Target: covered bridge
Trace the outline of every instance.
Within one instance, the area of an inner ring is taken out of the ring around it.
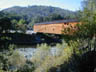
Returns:
[[[78,20],[58,20],[56,21],[47,22],[39,23],[34,24],[34,32],[41,33],[55,34],[62,34],[62,31],[66,28],[70,27],[75,30],[76,28],[76,24],[80,23],[79,22]]]

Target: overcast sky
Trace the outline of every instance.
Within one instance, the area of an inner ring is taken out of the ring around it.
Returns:
[[[14,6],[26,6],[39,5],[51,6],[58,7],[65,9],[69,9],[70,10],[75,11],[79,9],[80,9],[81,3],[82,0],[0,0],[0,10]]]

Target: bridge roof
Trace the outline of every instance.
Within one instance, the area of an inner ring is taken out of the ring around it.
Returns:
[[[75,22],[79,22],[79,21],[75,19],[70,19],[72,20],[59,20],[47,22],[37,23],[35,25],[48,24],[53,24],[62,23]]]

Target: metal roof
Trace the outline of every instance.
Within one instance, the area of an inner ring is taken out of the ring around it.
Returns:
[[[79,21],[75,19],[76,20],[73,19],[71,20],[59,20],[48,22],[36,23],[35,25],[48,24],[55,24],[60,23],[64,23],[67,22],[65,23],[72,22],[79,22]]]

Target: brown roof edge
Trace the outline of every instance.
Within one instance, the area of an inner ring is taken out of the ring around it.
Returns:
[[[58,23],[71,22],[79,22],[79,20],[73,19],[69,20],[59,20],[47,22],[37,23],[35,25],[48,24],[54,24]]]

